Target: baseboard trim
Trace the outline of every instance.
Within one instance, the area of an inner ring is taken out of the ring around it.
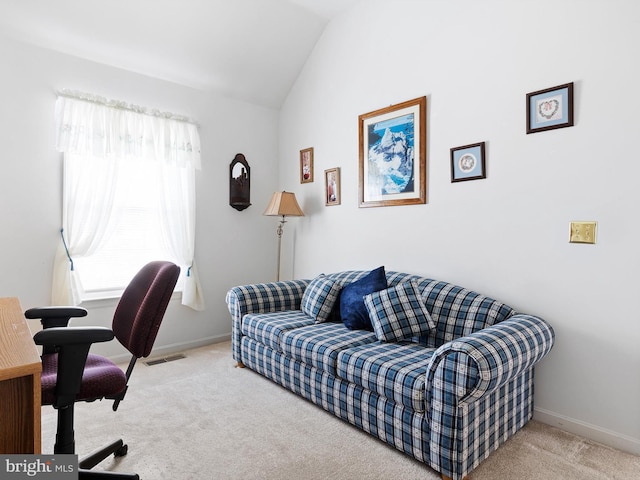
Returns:
[[[161,345],[155,346],[149,358],[150,360],[183,351],[208,345],[225,342],[231,339],[231,333],[220,335],[207,337],[196,340],[165,345]],[[128,362],[130,358],[129,354],[115,356],[110,358],[114,363]]]
[[[640,439],[635,438],[591,424],[546,410],[538,408],[534,408],[534,419],[543,423],[556,427],[560,429],[592,440],[605,445],[636,455],[640,455]]]

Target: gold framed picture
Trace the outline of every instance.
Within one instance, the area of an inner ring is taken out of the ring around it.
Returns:
[[[359,207],[367,207],[426,204],[426,96],[387,107],[359,116]]]
[[[309,183],[314,181],[314,158],[313,146],[302,150],[300,150],[300,184]]]
[[[340,169],[338,167],[325,170],[325,206],[339,205],[341,203],[340,186]]]

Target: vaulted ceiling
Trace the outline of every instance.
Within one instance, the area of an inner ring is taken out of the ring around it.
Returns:
[[[54,0],[1,0],[0,5],[0,34],[15,39],[75,56],[159,78],[206,91],[213,91],[252,103],[279,108],[328,22],[359,0]]]

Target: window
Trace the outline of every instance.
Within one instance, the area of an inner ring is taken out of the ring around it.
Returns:
[[[112,211],[112,218],[102,241],[92,254],[74,259],[74,268],[77,272],[82,290],[81,296],[83,300],[119,296],[130,280],[143,265],[153,260],[168,260],[180,265],[184,272],[190,265],[181,265],[164,241],[161,220],[161,175],[158,162],[141,159],[131,159],[127,161],[118,160]],[[85,160],[81,157],[70,154],[66,159],[65,169],[72,170],[69,175],[77,174]],[[99,173],[94,171],[95,177],[92,183],[100,181]],[[182,275],[176,289],[182,290]]]
[[[183,290],[183,303],[199,311],[204,308],[194,261],[195,208],[195,171],[199,166],[199,139],[196,126],[192,123],[148,113],[118,102],[115,106],[102,98],[75,95],[59,95],[56,105],[58,135],[57,146],[64,154],[63,218],[61,247],[54,268],[53,304],[78,304],[84,300],[118,296],[136,272],[148,261],[162,259],[173,261],[183,268],[179,283]]]

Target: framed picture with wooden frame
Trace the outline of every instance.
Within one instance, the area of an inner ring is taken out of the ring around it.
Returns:
[[[310,183],[314,181],[314,155],[313,146],[302,150],[300,150],[300,183]]]
[[[526,134],[555,129],[569,127],[574,125],[574,106],[573,83],[569,83],[533,92],[526,95]]]
[[[485,151],[485,142],[467,145],[450,149],[451,155],[451,182],[458,182],[470,180],[482,179],[486,178]]]
[[[339,205],[341,203],[341,199],[340,174],[340,169],[338,167],[325,170],[325,206]]]
[[[359,116],[359,207],[396,206],[426,203],[426,96],[370,112]]]

